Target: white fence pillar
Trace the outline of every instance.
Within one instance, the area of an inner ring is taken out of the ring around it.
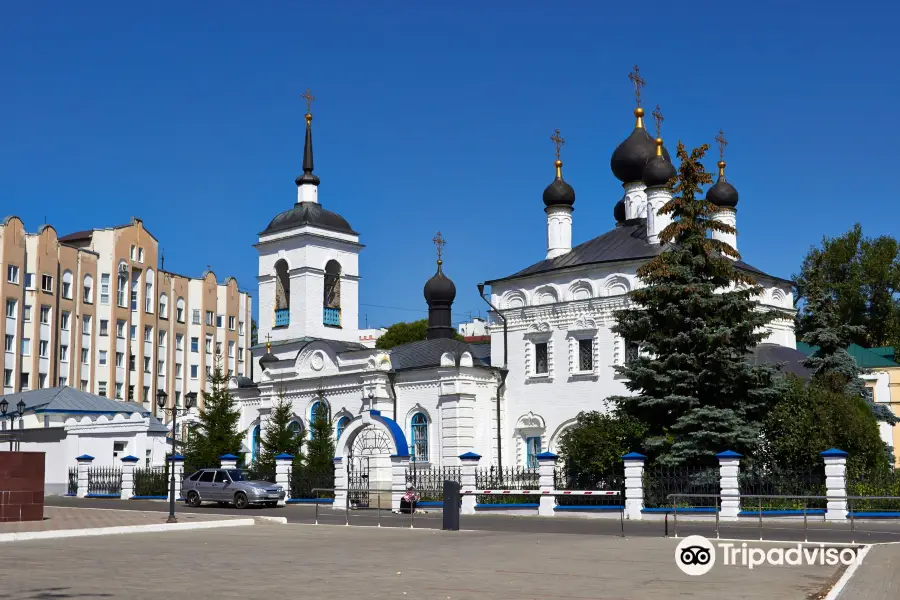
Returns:
[[[279,501],[279,505],[285,505],[287,500],[291,498],[290,491],[290,481],[292,474],[292,468],[294,456],[287,453],[280,453],[274,457],[276,462],[275,483],[282,486],[286,493],[285,499]]]
[[[172,457],[171,462],[175,477],[175,497],[176,501],[182,500],[182,484],[184,476],[184,455],[176,454]],[[169,495],[167,492],[167,499]]]
[[[535,456],[539,464],[539,486],[541,491],[549,490],[553,490],[555,485],[555,469],[558,457],[557,455],[549,452],[543,452]],[[555,496],[545,496],[541,495],[539,499],[538,516],[554,516],[554,511],[556,500]]]
[[[77,465],[77,497],[86,497],[88,492],[88,471],[94,459],[92,456],[85,454],[80,456],[76,457]]]
[[[819,453],[824,458],[825,467],[827,506],[825,519],[829,521],[845,521],[847,517],[846,482],[846,461],[848,453],[842,450],[834,448]]]
[[[459,456],[461,464],[461,490],[474,490],[476,487],[476,472],[481,456],[473,452],[468,452]],[[461,515],[467,515],[475,514],[476,495],[466,495],[461,497]]]
[[[391,455],[391,477],[391,510],[399,511],[401,506],[401,501],[407,489],[406,474],[409,464],[410,455]],[[374,503],[370,501],[370,507],[374,506]],[[376,493],[381,494],[381,489]],[[383,504],[381,508],[386,508]]]
[[[219,457],[220,461],[220,467],[223,469],[236,469],[237,465],[238,457],[233,454],[227,454]]]
[[[136,464],[139,460],[137,457],[129,455],[122,459],[122,474],[121,493],[120,498],[124,500],[131,499],[135,494],[134,475]]]
[[[626,518],[634,520],[641,520],[644,503],[643,472],[647,456],[634,452],[622,456],[624,464],[625,486],[624,512]]]
[[[740,510],[740,491],[738,478],[740,462],[742,455],[730,450],[715,455],[719,462],[720,496],[721,503],[720,508],[720,519],[729,520],[737,520]]]
[[[332,506],[335,510],[343,510],[347,507],[348,497],[347,487],[348,483],[346,470],[344,467],[342,457],[333,457],[334,473],[334,481],[335,495],[334,502]]]

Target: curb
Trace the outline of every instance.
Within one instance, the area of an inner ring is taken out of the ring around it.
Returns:
[[[287,517],[261,516],[257,516],[253,518],[256,524],[287,524]]]
[[[139,533],[149,533],[246,526],[250,526],[256,524],[253,518],[238,519],[169,524],[165,523],[144,525],[92,528],[48,531],[26,532],[16,532],[0,534],[0,543],[21,541],[109,535]]]
[[[834,586],[825,597],[825,600],[836,600],[852,577],[859,566],[863,561],[871,548],[871,546],[865,546],[859,551],[858,560],[856,561],[847,568]]]

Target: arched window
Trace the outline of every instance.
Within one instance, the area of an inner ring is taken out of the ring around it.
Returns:
[[[91,275],[85,275],[83,282],[83,301],[86,303],[92,303],[93,299],[93,279]]]
[[[176,318],[177,322],[181,323],[185,323],[185,302],[183,298],[179,297],[176,302]]]
[[[428,424],[427,417],[422,413],[417,413],[412,416],[411,423],[412,459],[415,461],[428,461]]]
[[[164,293],[160,295],[159,304],[159,318],[168,318],[168,299],[167,294]]]
[[[302,424],[298,421],[291,421],[288,427],[289,430],[291,431],[295,438],[302,436],[303,429]]]
[[[275,283],[276,287],[275,294],[275,326],[277,327],[290,325],[290,282],[287,263],[284,259],[280,259],[275,264]]]
[[[154,273],[152,269],[148,269],[145,278],[144,309],[146,313],[152,313],[155,304],[154,289],[155,278],[154,277]]]
[[[251,445],[251,460],[255,461],[259,455],[260,451],[261,441],[260,431],[260,427],[258,424],[253,430],[252,434]]]
[[[336,428],[336,439],[339,439],[345,429],[350,422],[350,418],[348,416],[344,416],[339,419]]]
[[[310,415],[309,419],[310,427],[310,439],[314,439],[314,424],[317,418],[322,418],[327,420],[330,418],[328,412],[328,404],[324,401],[321,400],[314,402],[310,409]]]
[[[339,263],[335,260],[330,260],[326,263],[324,276],[323,323],[327,326],[341,327],[341,291],[340,287],[341,267]]]
[[[119,264],[117,278],[117,305],[120,307],[127,308],[128,280],[128,268],[125,262],[120,262]]]
[[[62,297],[66,299],[73,299],[73,276],[71,271],[67,270],[63,272],[62,283],[62,290],[61,288]]]

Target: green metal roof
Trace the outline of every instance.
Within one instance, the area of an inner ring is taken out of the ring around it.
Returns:
[[[886,357],[880,352],[872,351],[875,350],[883,350],[883,348],[875,349],[868,349],[856,344],[851,344],[847,349],[848,353],[855,359],[859,367],[866,369],[893,367],[900,367],[900,365]],[[796,346],[797,350],[809,356],[818,350],[818,346],[811,346],[802,342],[797,342]],[[893,356],[893,350],[891,347],[891,356]]]

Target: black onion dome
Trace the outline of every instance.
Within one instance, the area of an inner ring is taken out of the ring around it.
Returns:
[[[617,147],[612,155],[610,162],[611,169],[615,177],[624,183],[638,182],[642,181],[645,164],[656,154],[656,147],[654,141],[643,127],[636,127],[628,138]],[[668,151],[663,146],[663,155],[667,161],[671,162]]]
[[[261,368],[265,369],[267,364],[273,363],[278,361],[278,360],[271,351],[271,348],[269,348],[266,354],[262,357],[260,359],[259,363]]]
[[[575,202],[575,192],[573,188],[561,178],[557,178],[543,191],[543,202],[547,207],[554,206],[573,206]]]
[[[347,234],[357,235],[346,220],[338,214],[325,210],[318,202],[302,202],[297,204],[292,208],[277,215],[262,233],[267,234],[273,233],[307,225]]]
[[[623,223],[626,219],[626,214],[625,199],[624,197],[619,201],[617,202],[614,208],[614,217],[617,223]]]
[[[661,156],[655,156],[647,162],[644,168],[642,178],[643,182],[648,188],[665,186],[677,174],[673,164]]]
[[[707,191],[706,200],[719,207],[728,208],[735,208],[738,202],[739,196],[737,190],[730,183],[726,181],[724,174],[725,163],[720,161],[719,166],[720,171],[718,181]]]
[[[424,296],[426,301],[429,305],[436,304],[449,304],[454,301],[456,294],[455,284],[443,274],[440,264],[439,263],[437,273],[427,281],[424,287]]]

